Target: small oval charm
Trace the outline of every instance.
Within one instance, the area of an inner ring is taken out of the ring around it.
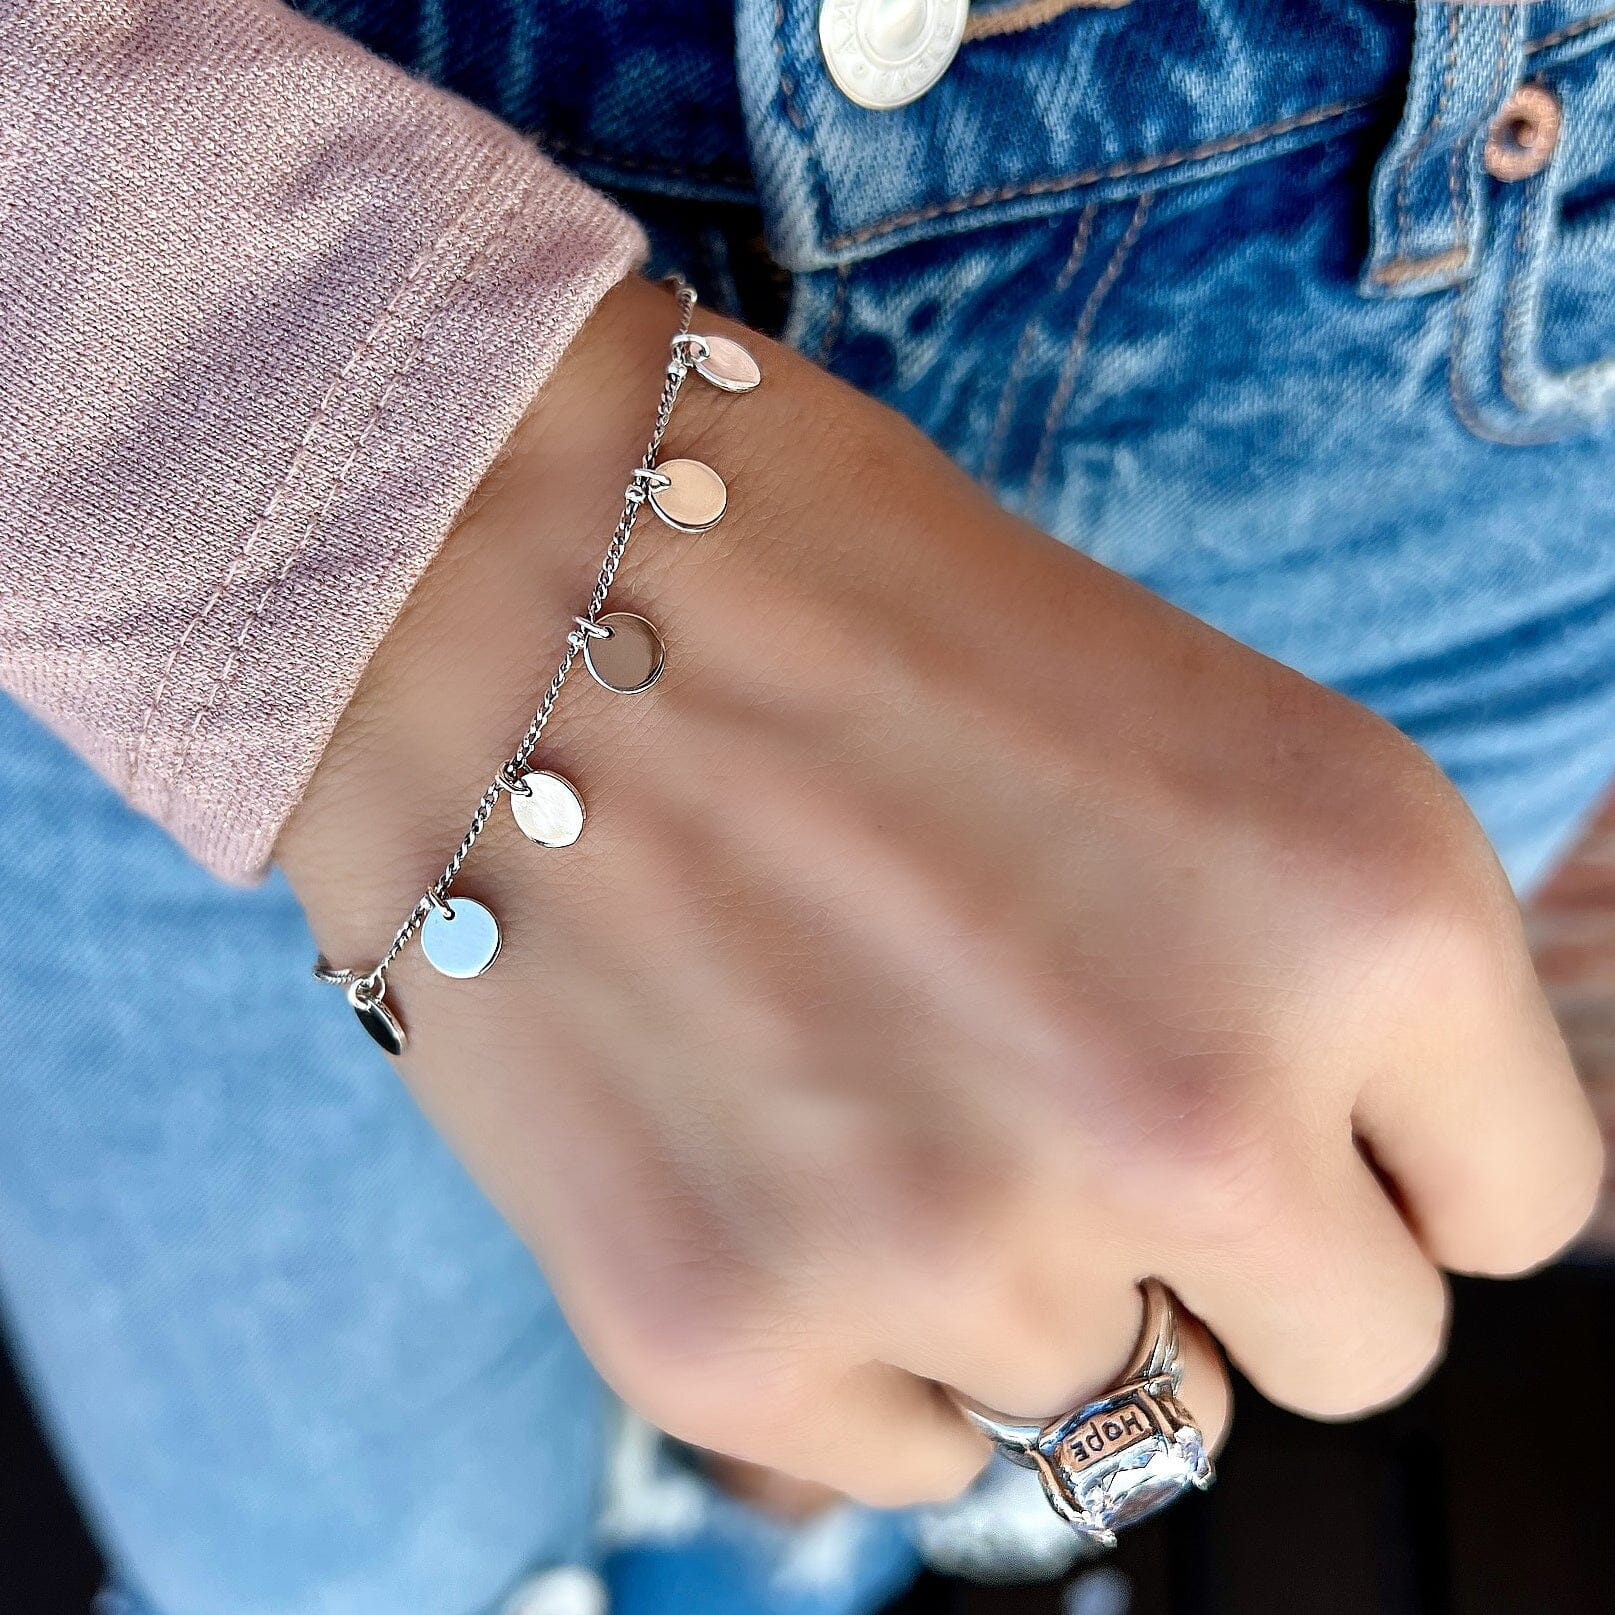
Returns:
[[[701,533],[712,527],[724,514],[727,504],[727,490],[723,479],[711,468],[702,462],[690,459],[673,459],[657,465],[655,470],[666,483],[649,491],[649,500],[657,515],[670,526],[687,533]]]
[[[420,938],[422,950],[430,964],[443,975],[456,979],[469,979],[482,975],[498,956],[501,940],[498,924],[492,912],[481,903],[456,894],[447,900],[446,908],[433,907],[422,924]]]
[[[725,337],[703,335],[700,339],[708,349],[705,357],[697,361],[695,369],[703,379],[723,391],[731,393],[745,393],[757,387],[762,379],[759,366],[750,353],[737,342]]]
[[[612,612],[597,618],[597,626],[607,632],[602,636],[589,636],[583,652],[589,672],[604,687],[617,693],[632,694],[649,689],[661,676],[665,662],[665,648],[657,630],[644,618],[632,613]]]
[[[582,833],[586,816],[584,804],[575,787],[559,774],[544,770],[523,772],[517,783],[526,787],[526,794],[516,790],[510,793],[511,812],[523,834],[534,843],[547,848],[564,848],[576,842]]]
[[[362,983],[355,982],[346,990],[346,997],[359,1023],[383,1051],[391,1056],[398,1057],[403,1052],[407,1039],[401,1023],[384,1002],[379,992],[367,994],[362,990]]]

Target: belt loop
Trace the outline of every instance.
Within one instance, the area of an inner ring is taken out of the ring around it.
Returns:
[[[1458,285],[1473,272],[1485,233],[1487,192],[1482,160],[1488,128],[1517,86],[1522,69],[1525,4],[1449,4],[1442,0],[1417,0],[1412,64],[1402,120],[1375,170],[1371,202],[1371,250],[1360,281],[1361,292],[1376,297],[1414,296]]]

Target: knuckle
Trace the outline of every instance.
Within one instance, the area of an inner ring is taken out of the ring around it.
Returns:
[[[1291,1189],[1285,1163],[1294,1153],[1278,1107],[1263,1103],[1243,1084],[1231,1080],[1196,1089],[1173,1113],[1168,1126],[1157,1126],[1133,1164],[1146,1170],[1123,1174],[1123,1182],[1138,1185],[1153,1205],[1155,1217],[1180,1239],[1186,1237],[1199,1247],[1244,1248],[1265,1243],[1282,1223]]]
[[[1270,1052],[1223,1036],[1210,1047],[1140,1050],[1125,1031],[1116,1036],[1086,1025],[1083,1051],[1050,1086],[1050,1103],[1041,1107],[1040,1124],[1025,1140],[1025,1157],[1039,1165],[1041,1176],[1069,1189],[1073,1161],[1099,1199],[1131,1223],[1141,1220],[1175,1236],[1241,1243],[1258,1235],[1282,1208],[1300,1124]]]
[[[1340,964],[1367,966],[1367,979],[1380,983],[1379,961],[1400,978],[1426,960],[1434,971],[1463,975],[1464,968],[1497,951],[1498,941],[1513,927],[1516,910],[1509,887],[1484,832],[1451,783],[1414,741],[1360,709],[1338,715],[1346,730],[1335,729],[1341,754],[1325,773],[1332,791],[1316,800],[1312,822],[1287,821],[1286,867],[1293,890],[1307,894],[1313,941],[1303,959],[1338,983]]]
[[[1360,930],[1344,940],[1382,968],[1370,971],[1369,979],[1401,996],[1411,995],[1427,1009],[1453,1011],[1510,973],[1520,954],[1518,908],[1488,845],[1466,810],[1455,813],[1442,809],[1424,813],[1383,840],[1371,856],[1358,862],[1365,902]]]

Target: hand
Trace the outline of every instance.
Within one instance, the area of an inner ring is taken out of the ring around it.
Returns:
[[[1054,1413],[1108,1383],[1134,1343],[1140,1276],[1159,1274],[1267,1394],[1317,1415],[1351,1414],[1398,1396],[1424,1374],[1444,1336],[1444,1268],[1507,1274],[1547,1259],[1584,1221],[1599,1183],[1599,1141],[1535,982],[1511,896],[1479,829],[1423,755],[1368,712],[1244,648],[1004,513],[899,419],[784,351],[742,331],[767,380],[740,400],[691,384],[665,451],[705,459],[729,480],[729,515],[698,539],[645,519],[612,599],[655,620],[669,644],[665,678],[638,698],[569,683],[540,759],[579,785],[591,816],[576,847],[546,852],[522,840],[503,807],[458,884],[502,917],[505,952],[475,983],[442,980],[411,949],[392,977],[412,1038],[402,1073],[545,1267],[583,1343],[624,1399],[679,1437],[889,1505],[953,1493],[985,1457],[935,1381],[1018,1415]],[[665,293],[635,282],[612,294],[564,362],[370,668],[281,851],[329,956],[369,964],[444,858],[493,767],[521,732],[589,583],[648,424],[674,315]],[[1215,1437],[1226,1417],[1226,1384],[1210,1338],[1191,1326],[1184,1398]]]

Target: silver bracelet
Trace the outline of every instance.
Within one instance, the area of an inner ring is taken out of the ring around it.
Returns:
[[[648,444],[625,489],[622,509],[585,612],[574,618],[558,666],[523,737],[484,790],[465,833],[437,880],[424,892],[378,962],[367,971],[333,967],[322,956],[313,967],[316,980],[342,987],[361,1025],[390,1056],[403,1053],[407,1035],[394,1007],[386,1002],[388,971],[416,935],[427,961],[443,975],[463,980],[482,975],[498,957],[501,941],[498,922],[486,905],[450,890],[503,795],[508,797],[517,826],[535,845],[563,849],[579,840],[587,814],[576,786],[555,771],[526,767],[542,738],[566,680],[580,655],[593,679],[609,690],[630,696],[650,689],[663,673],[666,646],[654,625],[637,613],[604,610],[642,507],[646,502],[665,524],[685,533],[703,533],[721,520],[727,505],[727,486],[716,471],[696,459],[657,459],[685,379],[692,370],[723,393],[746,393],[758,386],[762,376],[754,358],[732,339],[691,333],[696,293],[681,281],[673,283],[680,315]]]

